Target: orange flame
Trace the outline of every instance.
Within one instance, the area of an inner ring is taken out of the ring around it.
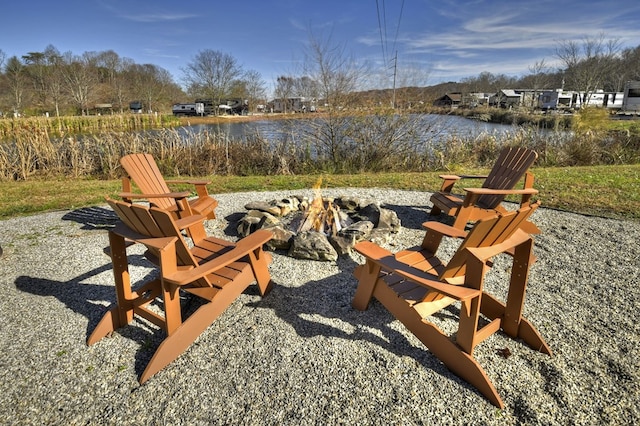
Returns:
[[[340,224],[338,212],[339,208],[330,201],[325,205],[321,190],[322,178],[320,177],[313,186],[313,188],[315,195],[309,206],[305,215],[305,219],[300,226],[299,231],[306,231],[312,229],[323,233],[326,227],[332,235],[333,234],[340,230]]]

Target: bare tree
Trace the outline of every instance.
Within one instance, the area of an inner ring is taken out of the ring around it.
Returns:
[[[91,52],[86,52],[80,56],[67,52],[64,56],[63,79],[65,87],[75,105],[84,116],[88,113],[90,103],[94,94],[94,90],[98,82],[96,69],[95,54]]]
[[[330,37],[324,39],[316,38],[312,33],[305,53],[304,74],[316,82],[320,97],[325,101],[328,111],[337,111],[349,106],[348,101],[353,95],[363,74],[353,57],[348,55],[343,45],[333,44]]]
[[[413,107],[411,106],[422,99],[412,98],[412,94],[417,92],[413,88],[426,86],[431,72],[430,67],[419,66],[418,64],[406,62],[401,59],[399,61],[397,53],[394,58],[394,82],[391,105],[395,108],[396,107],[407,109]]]
[[[25,89],[28,80],[24,64],[15,56],[13,56],[8,59],[5,69],[5,74],[11,97],[12,108],[15,114],[19,114],[22,108]]]
[[[33,88],[34,100],[37,99],[40,108],[45,108],[47,103],[47,96],[46,83],[48,70],[45,58],[45,54],[42,52],[29,52],[21,57],[25,65],[25,70],[31,83]]]
[[[265,83],[260,73],[254,70],[250,70],[245,73],[243,79],[245,86],[246,93],[246,97],[249,102],[250,107],[255,111],[258,103],[264,101],[266,97],[266,88]]]
[[[164,68],[151,64],[145,64],[141,65],[132,65],[129,71],[130,80],[132,84],[132,92],[136,98],[142,100],[145,108],[150,113],[159,109],[156,105],[160,103],[164,100],[169,100],[172,96],[177,87],[170,73]]]
[[[126,58],[121,58],[117,53],[112,50],[100,52],[97,57],[97,64],[104,74],[103,78],[107,88],[106,99],[117,106],[121,113],[124,112],[127,103],[127,81],[125,75],[125,71],[134,64],[133,60]]]
[[[330,37],[323,39],[318,38],[311,34],[305,53],[303,74],[313,80],[318,91],[319,102],[323,103],[324,117],[320,120],[315,120],[309,123],[307,138],[315,143],[317,155],[327,159],[334,171],[339,171],[344,163],[344,159],[349,157],[354,148],[350,135],[353,129],[353,107],[356,97],[355,93],[362,75],[362,71],[353,58],[346,51],[343,45],[333,43]]]
[[[533,95],[531,99],[531,104],[530,106],[533,111],[537,107],[536,103],[538,98],[538,92],[545,87],[546,84],[548,84],[548,73],[550,69],[547,65],[544,59],[540,61],[536,61],[533,65],[529,67],[531,87],[534,91]]]
[[[307,76],[303,76],[294,80],[294,87],[295,93],[300,96],[309,99],[317,99],[319,96],[319,90],[317,82],[313,79]]]
[[[241,76],[242,70],[234,57],[228,54],[208,49],[199,52],[194,58],[183,70],[184,79],[190,93],[210,99],[216,103],[216,106],[221,104],[224,99],[229,93],[234,81]]]
[[[280,100],[283,109],[282,112],[287,113],[289,108],[289,99],[294,96],[295,90],[294,92],[296,78],[291,76],[287,76],[283,75],[278,77],[276,81],[276,87],[274,92],[275,98]]]
[[[620,92],[624,89],[624,85],[626,81],[635,80],[640,80],[640,46],[637,47],[626,49],[621,52],[620,58],[613,73],[612,79],[614,88],[613,90]]]
[[[581,102],[581,107],[587,106],[595,90],[602,89],[607,77],[611,72],[620,51],[620,43],[618,38],[606,39],[605,33],[601,33],[596,37],[584,37],[581,41],[569,40],[560,41],[555,51],[556,56],[561,60],[565,67],[566,82],[569,87],[582,93]]]
[[[52,45],[48,45],[45,49],[44,53],[48,69],[45,87],[49,98],[53,103],[56,117],[60,117],[60,106],[65,97],[63,73],[64,63],[61,53]]]

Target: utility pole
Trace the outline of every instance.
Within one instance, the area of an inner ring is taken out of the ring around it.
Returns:
[[[393,83],[393,87],[392,104],[392,108],[395,109],[395,99],[396,85],[397,65],[397,51],[395,52],[394,61],[394,66]]]

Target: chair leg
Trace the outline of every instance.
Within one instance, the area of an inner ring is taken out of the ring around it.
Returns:
[[[466,353],[437,327],[423,318],[403,299],[397,296],[394,291],[385,284],[383,280],[378,280],[375,286],[374,295],[394,317],[398,319],[410,331],[452,372],[472,385],[493,404],[500,408],[504,408],[504,404],[497,391],[484,370],[472,356]]]
[[[270,253],[265,252],[261,247],[253,251],[248,254],[251,267],[257,283],[259,290],[261,296],[265,296],[271,291],[273,284],[268,267],[272,258]]]
[[[187,349],[200,334],[206,330],[221,313],[244,291],[253,280],[252,278],[246,279],[240,277],[226,285],[217,293],[212,301],[203,305],[199,308],[191,315],[170,335],[161,343],[139,379],[140,384],[144,383],[152,376],[161,370],[173,361]]]
[[[368,261],[364,264],[356,267],[354,274],[359,281],[357,289],[352,302],[352,306],[356,309],[362,311],[366,310],[373,295],[374,290],[381,268],[379,264]]]
[[[87,345],[90,346],[97,342],[111,333],[117,329],[125,325],[121,323],[120,318],[120,310],[118,306],[117,306],[107,311],[91,334],[87,340]]]
[[[503,332],[513,338],[520,338],[531,348],[546,354],[551,355],[552,351],[544,339],[534,325],[524,317],[520,317],[514,332],[509,332],[503,328]],[[505,317],[506,306],[501,302],[487,293],[483,293],[481,305],[481,311],[483,315],[492,320],[499,318]]]

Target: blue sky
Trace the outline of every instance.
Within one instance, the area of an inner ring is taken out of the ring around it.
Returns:
[[[167,69],[179,84],[183,78],[182,68],[201,50],[210,49],[231,54],[245,70],[257,70],[270,86],[279,75],[296,74],[311,32],[323,40],[329,37],[358,61],[369,66],[372,75],[379,73],[383,76],[379,87],[392,85],[393,58],[397,55],[397,78],[399,83],[430,85],[445,81],[458,81],[485,71],[512,76],[526,75],[533,64],[544,59],[548,65],[558,64],[553,52],[560,40],[578,40],[604,33],[607,39],[617,37],[624,48],[640,46],[640,0],[382,0],[245,0],[241,1],[149,0],[12,0],[3,3],[0,9],[0,48],[8,57],[43,50],[51,43],[62,52],[71,51],[75,54],[91,51],[111,50],[140,64],[151,63]]]

